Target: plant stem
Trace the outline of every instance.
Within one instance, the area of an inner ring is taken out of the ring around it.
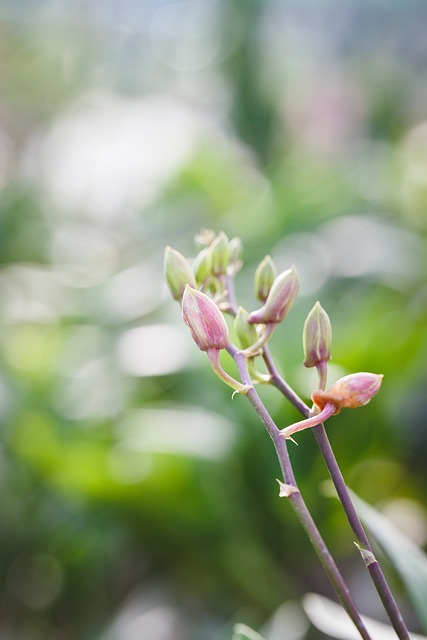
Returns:
[[[323,424],[313,427],[314,435],[323,457],[351,528],[356,538],[356,542],[366,566],[396,634],[402,640],[411,640],[408,630],[392,593],[380,566],[373,553],[368,539],[357,513],[349,493]],[[268,347],[264,347],[264,358],[268,370],[271,376],[271,382],[304,416],[309,417],[310,409],[287,384],[278,371],[269,351]],[[320,382],[324,386],[325,380],[323,373]],[[369,553],[363,554],[363,550]]]
[[[272,440],[277,454],[285,483],[291,488],[288,498],[300,522],[307,534],[331,582],[342,605],[355,625],[364,640],[372,640],[363,622],[346,584],[321,535],[301,495],[296,482],[288,452],[286,442],[261,400],[255,389],[251,387],[247,393],[247,397],[260,417]],[[236,362],[243,385],[252,385],[244,354],[230,343],[226,349]]]

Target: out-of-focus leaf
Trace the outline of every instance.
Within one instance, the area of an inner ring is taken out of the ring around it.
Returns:
[[[265,640],[261,635],[246,625],[241,623],[239,623],[234,626],[233,631],[233,635],[232,640]]]
[[[400,531],[389,520],[373,507],[369,505],[352,492],[352,497],[360,517],[392,564],[395,568],[406,588],[415,609],[425,630],[427,631],[427,555]]]
[[[299,600],[287,600],[276,610],[268,621],[262,627],[263,634],[267,640],[302,640],[305,638],[310,626]]]
[[[384,516],[378,511],[352,493],[359,515],[401,577],[425,631],[427,632],[427,555],[416,545],[403,534]]]
[[[303,601],[303,607],[306,614],[309,619],[314,626],[324,633],[334,638],[341,640],[359,640],[360,636],[359,633],[342,607],[334,602],[320,595],[309,593],[304,596]],[[367,617],[362,616],[363,621],[371,637],[377,640],[395,640],[396,636],[392,627]],[[425,636],[415,634],[411,634],[411,640],[426,640]]]

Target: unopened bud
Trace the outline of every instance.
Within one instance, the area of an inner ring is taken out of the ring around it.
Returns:
[[[243,245],[241,239],[238,237],[234,237],[229,241],[230,257],[231,262],[238,262],[242,258],[243,250]]]
[[[312,394],[312,399],[315,405],[321,410],[328,404],[332,404],[336,409],[334,415],[338,413],[344,408],[355,408],[366,405],[378,392],[382,383],[383,375],[363,372],[351,374],[340,379],[325,391],[319,390],[315,390]]]
[[[216,276],[226,274],[227,268],[230,262],[231,252],[228,238],[224,232],[220,232],[210,246],[211,258],[211,265],[212,273]]]
[[[306,318],[303,331],[304,365],[309,368],[319,365],[322,362],[327,362],[331,356],[331,347],[332,333],[330,320],[328,315],[318,301],[314,306]]]
[[[227,346],[229,339],[228,327],[222,314],[215,302],[205,294],[189,286],[185,287],[182,303],[182,310],[184,321],[189,327],[193,338],[200,350],[205,351],[213,349],[223,349]]]
[[[240,307],[234,321],[234,328],[239,342],[242,349],[247,349],[256,343],[258,339],[258,335],[256,329],[254,325],[248,322],[249,314],[244,308]]]
[[[249,314],[249,322],[255,324],[268,324],[281,322],[289,311],[293,304],[297,296],[299,288],[299,276],[294,264],[290,269],[278,275],[274,281],[265,303],[261,308]]]
[[[187,284],[192,287],[196,287],[196,281],[190,264],[186,258],[180,253],[169,246],[165,248],[164,263],[164,270],[165,278],[174,299],[181,300],[184,293],[185,288]]]
[[[194,240],[196,249],[200,250],[207,247],[211,245],[216,235],[214,231],[210,229],[202,228],[199,233],[194,236]]]
[[[254,278],[255,288],[255,297],[265,303],[276,276],[276,268],[270,256],[268,254],[261,262],[256,269]]]
[[[204,283],[211,274],[211,254],[209,248],[205,248],[196,256],[193,262],[193,272],[197,283],[200,284]]]
[[[312,415],[306,419],[290,425],[280,432],[286,439],[292,439],[292,435],[298,432],[318,425],[325,421],[330,417],[337,414],[344,408],[355,408],[366,405],[379,390],[382,382],[383,375],[362,372],[351,374],[340,379],[326,391],[320,390],[315,390],[312,394],[312,399],[315,405],[320,409],[319,413]]]

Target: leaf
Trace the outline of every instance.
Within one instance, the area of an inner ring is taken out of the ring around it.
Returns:
[[[261,635],[246,625],[241,623],[237,623],[233,629],[233,635],[232,640],[265,640]]]
[[[360,635],[356,628],[342,607],[336,603],[322,596],[311,593],[305,595],[303,599],[303,607],[306,614],[312,624],[322,632],[330,636],[339,640],[360,640]],[[371,637],[377,640],[396,640],[396,634],[392,627],[362,615],[363,621]],[[410,634],[411,640],[427,640],[427,637],[416,634]]]
[[[352,493],[356,508],[361,518],[373,536],[396,570],[405,586],[412,603],[422,624],[424,631],[427,631],[427,554],[400,531],[384,516],[377,510]]]
[[[415,610],[425,631],[427,632],[427,555],[415,544],[396,528],[394,524],[376,509],[365,502],[352,492],[351,493],[356,509],[361,519],[393,566],[400,577],[406,589]],[[333,485],[328,482],[328,487]]]

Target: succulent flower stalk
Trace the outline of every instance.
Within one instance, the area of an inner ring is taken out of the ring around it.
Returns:
[[[260,354],[263,346],[267,343],[273,332],[275,328],[276,324],[274,323],[268,323],[270,324],[263,325],[258,338],[256,342],[249,347],[243,350],[242,352],[245,356],[250,358]]]
[[[274,281],[264,305],[259,309],[249,314],[249,322],[255,324],[275,324],[281,322],[287,314],[292,306],[297,296],[299,289],[299,276],[294,264],[291,268],[278,275]]]
[[[331,356],[331,350],[332,332],[330,320],[328,315],[318,301],[314,306],[306,318],[303,331],[304,365],[309,368],[317,366],[330,360]]]
[[[328,389],[324,391],[320,389],[313,391],[312,395],[312,399],[318,410],[316,414],[306,419],[293,424],[282,430],[281,433],[285,438],[290,439],[293,434],[299,431],[316,426],[327,420],[330,416],[338,414],[344,408],[355,408],[366,405],[379,391],[382,381],[383,375],[363,372],[351,374],[340,379]]]
[[[255,297],[264,303],[266,300],[276,277],[276,268],[270,256],[268,254],[261,262],[256,269],[254,278],[255,290]]]
[[[249,357],[247,365],[252,378],[254,382],[266,384],[270,382],[271,376],[262,373],[256,370],[254,363],[254,357],[259,348],[259,337],[256,329],[254,325],[249,323],[248,320],[249,314],[243,307],[239,307],[238,312],[234,321],[234,328],[241,347],[245,350],[244,353]],[[255,345],[255,351],[253,354],[252,349]],[[269,326],[274,327],[274,325]]]
[[[165,248],[164,261],[164,270],[165,278],[174,299],[181,301],[187,284],[192,287],[196,287],[196,281],[190,264],[186,258],[180,253],[169,246]]]

